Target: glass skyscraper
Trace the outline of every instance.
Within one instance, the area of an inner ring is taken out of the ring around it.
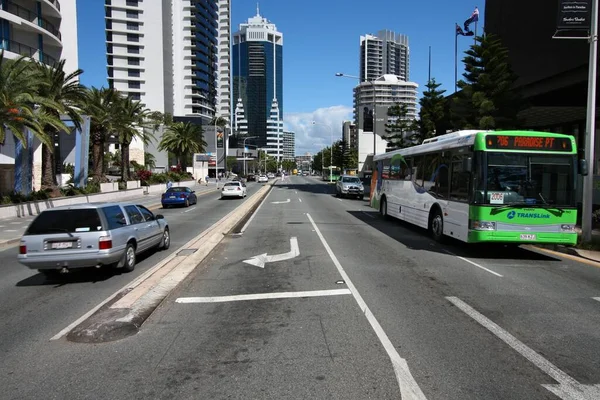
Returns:
[[[281,160],[282,155],[283,137],[283,79],[282,75],[283,57],[283,35],[277,31],[276,26],[261,16],[257,9],[257,15],[249,19],[247,23],[240,24],[240,30],[234,34],[232,54],[233,96],[234,106],[237,110],[233,127],[236,138],[243,139],[244,136],[256,136],[253,142],[257,147],[266,149],[269,154]]]

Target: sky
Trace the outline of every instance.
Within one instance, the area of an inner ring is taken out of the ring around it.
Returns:
[[[263,0],[258,3],[261,15],[274,24],[284,37],[283,64],[284,128],[296,132],[296,154],[315,153],[335,140],[340,139],[342,120],[353,120],[352,90],[358,80],[334,76],[338,72],[358,76],[360,36],[377,32],[385,29],[408,35],[410,51],[410,81],[418,83],[420,97],[428,78],[428,53],[431,45],[431,77],[436,79],[449,94],[454,91],[455,22],[462,26],[477,5],[480,12],[478,34],[482,31],[485,1],[452,0],[422,0],[418,1],[378,0]],[[81,81],[88,86],[107,86],[104,22],[104,0],[77,0],[79,67],[84,70]],[[248,0],[232,0],[232,33],[238,30],[239,24],[257,14],[257,2]],[[459,80],[464,69],[461,61],[465,51],[473,42],[472,38],[458,36],[458,68]]]

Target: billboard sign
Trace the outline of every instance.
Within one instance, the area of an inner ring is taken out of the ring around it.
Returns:
[[[584,31],[589,31],[591,24],[591,10],[592,0],[559,0],[558,18],[557,25],[557,30]]]

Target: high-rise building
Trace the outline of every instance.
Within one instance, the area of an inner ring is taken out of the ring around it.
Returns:
[[[25,56],[51,66],[61,59],[65,60],[65,71],[69,73],[78,69],[77,31],[76,8],[76,0],[49,0],[43,1],[25,0],[17,1],[0,1],[0,14],[5,14],[5,18],[0,17],[0,33],[1,47],[5,52],[5,58],[15,58]]]
[[[386,152],[387,143],[385,139],[386,133],[386,124],[391,123],[393,118],[387,115],[389,107],[398,104],[405,105],[407,110],[404,120],[411,121],[417,118],[417,94],[418,84],[404,81],[398,76],[385,74],[371,82],[363,82],[354,88],[354,118],[357,128],[359,171],[363,171],[368,154],[377,154]]]
[[[381,30],[375,35],[368,34],[360,37],[360,75],[361,81],[372,81],[383,75],[387,74],[399,76],[402,81],[409,81],[409,61],[410,63],[409,51],[408,36],[387,30]]]
[[[295,160],[295,133],[290,131],[283,131],[282,150],[282,160]]]
[[[282,156],[283,124],[283,34],[277,31],[276,25],[261,16],[257,8],[257,15],[248,19],[247,23],[240,24],[239,29],[233,36],[232,62],[233,76],[233,100],[236,105],[235,119],[232,127],[241,140],[245,135],[256,136],[255,142],[257,146],[266,150],[268,154],[281,160]]]
[[[358,148],[358,138],[357,125],[350,121],[343,121],[342,126],[342,138],[345,142],[349,148]]]
[[[208,123],[216,115],[230,119],[230,67],[229,62],[230,0],[203,0],[174,2],[167,0],[105,0],[106,16],[106,48],[109,86],[140,100],[149,110],[169,113],[176,117],[190,117],[199,123]],[[137,140],[130,146],[132,160],[143,162],[143,150],[153,153],[158,167],[167,167],[166,153],[157,151],[157,142],[146,145]]]
[[[0,49],[4,49],[4,57],[14,59],[24,56],[50,66],[61,60],[65,60],[64,71],[70,73],[78,69],[78,44],[76,10],[76,0],[47,0],[43,1],[29,0],[14,0],[12,1],[0,1]],[[27,136],[27,147],[15,140],[13,135],[7,134],[0,148],[0,192],[19,191],[26,192],[41,188],[42,164],[42,144],[29,132]],[[55,152],[58,171],[62,168],[62,162],[66,156],[74,156],[75,135],[61,134],[55,139]],[[66,154],[59,153],[62,147]]]

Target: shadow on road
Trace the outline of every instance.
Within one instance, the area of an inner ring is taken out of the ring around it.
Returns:
[[[115,276],[126,274],[123,270],[107,266],[99,268],[92,267],[90,268],[78,268],[71,270],[67,273],[63,274],[58,273],[47,276],[41,273],[31,276],[16,283],[16,287],[44,286],[53,285],[57,287],[73,284],[103,282]],[[136,265],[139,264],[154,253],[150,251],[137,255]]]
[[[512,245],[490,244],[467,244],[451,238],[447,238],[446,243],[440,244],[434,241],[427,230],[396,219],[385,219],[367,205],[365,211],[348,211],[349,214],[408,247],[413,250],[435,252],[445,254],[452,253],[458,256],[472,258],[506,260],[561,261],[560,259],[541,254]]]

